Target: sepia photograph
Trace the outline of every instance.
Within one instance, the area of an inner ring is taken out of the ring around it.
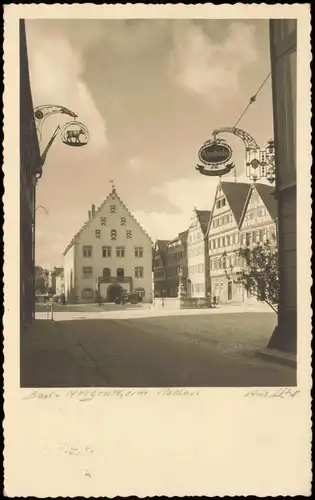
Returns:
[[[296,190],[296,91],[297,19],[20,19],[20,284],[20,339],[21,387],[214,387],[295,386],[297,365]]]
[[[90,497],[219,496],[311,496],[311,283],[311,82],[310,5],[237,4],[233,5],[12,4],[4,7],[4,260],[4,494],[8,497]]]

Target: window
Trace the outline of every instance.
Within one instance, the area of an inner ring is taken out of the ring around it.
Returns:
[[[93,294],[94,294],[92,289],[87,288],[82,290],[82,298],[85,299],[91,299],[93,298]]]
[[[104,268],[102,272],[103,278],[110,278],[111,274],[111,270],[108,268]]]
[[[105,227],[106,223],[106,217],[101,217],[101,225],[104,225]]]
[[[99,230],[95,230],[95,236],[96,238],[100,238],[101,236],[101,231]]]
[[[226,201],[224,197],[221,201],[221,206],[224,207],[226,205]]]
[[[142,258],[143,256],[143,247],[135,247],[135,257],[138,258]]]
[[[102,249],[102,256],[105,257],[111,257],[111,247],[109,246],[103,246]]]
[[[264,240],[264,230],[262,229],[260,230],[259,231],[259,242],[263,242]]]
[[[110,205],[110,213],[115,214],[116,212],[116,206],[114,205]]]
[[[230,235],[227,235],[226,238],[226,246],[229,246],[231,243],[230,239]]]
[[[117,231],[115,230],[111,230],[110,237],[111,235],[111,240],[116,240],[117,238]]]
[[[125,247],[117,247],[116,250],[116,256],[119,257],[124,257],[125,255]]]
[[[126,234],[127,239],[131,239],[132,237],[132,231],[130,230],[128,230],[127,229]]]
[[[246,233],[245,238],[246,244],[247,246],[250,245],[251,241],[251,233]]]
[[[83,246],[83,257],[92,257],[92,246]]]
[[[135,291],[139,296],[139,297],[144,298],[145,296],[145,290],[142,288],[136,288]]]
[[[83,267],[83,276],[84,278],[88,278],[92,277],[92,272],[93,274],[92,267]]]
[[[122,268],[118,268],[117,271],[117,277],[122,278],[124,277],[124,269]]]
[[[143,278],[143,267],[136,267],[135,270],[135,277],[138,278]]]
[[[126,224],[126,218],[125,217],[121,217],[120,222],[121,226],[125,226]]]

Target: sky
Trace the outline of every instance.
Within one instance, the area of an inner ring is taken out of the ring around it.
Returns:
[[[213,128],[233,126],[270,71],[268,20],[192,20],[188,19],[94,20],[26,20],[28,52],[31,84],[34,107],[46,104],[62,105],[74,111],[89,130],[89,143],[82,148],[70,148],[57,138],[48,154],[37,190],[37,204],[46,207],[36,211],[36,264],[49,268],[63,264],[63,250],[84,223],[92,203],[99,206],[111,190],[110,180],[114,180],[118,194],[153,239],[171,239],[188,227],[193,208],[211,210],[218,179],[200,175],[195,168],[198,151],[204,142],[212,137]],[[270,77],[238,126],[250,133],[262,148],[273,135],[271,82]],[[244,180],[244,146],[241,140],[230,134],[221,135],[231,145],[239,181]],[[45,122],[40,146],[43,151],[57,125],[62,125],[71,119],[62,115],[54,115]],[[223,180],[234,180],[230,173]]]

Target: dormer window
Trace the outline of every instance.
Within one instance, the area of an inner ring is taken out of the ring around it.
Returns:
[[[115,230],[111,230],[110,237],[111,235],[111,240],[116,240],[117,238],[117,231]]]
[[[110,205],[110,212],[111,214],[115,214],[116,212],[116,206],[114,205]]]
[[[101,217],[101,225],[104,225],[105,227],[106,223],[106,217]]]

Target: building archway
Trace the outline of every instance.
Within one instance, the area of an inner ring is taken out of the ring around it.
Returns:
[[[117,283],[114,283],[110,285],[107,290],[107,301],[110,302],[115,302],[118,300],[116,299],[121,300],[123,296],[124,292],[124,290],[121,285]]]

